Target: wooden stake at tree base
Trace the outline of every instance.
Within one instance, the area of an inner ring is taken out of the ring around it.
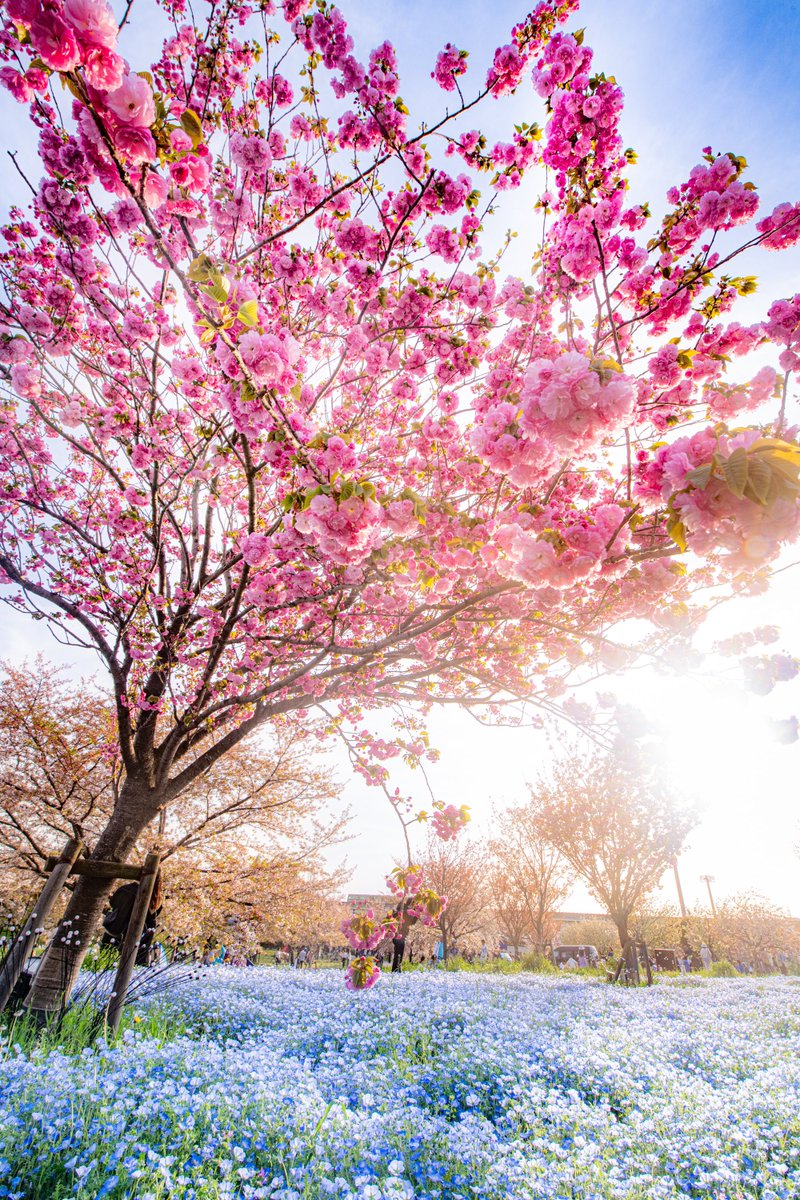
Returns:
[[[121,950],[119,963],[107,1009],[107,1022],[110,1033],[115,1034],[118,1029],[149,907],[161,861],[161,851],[151,851],[147,856],[143,865],[139,884],[130,919]]]
[[[13,943],[0,968],[0,1012],[4,1009],[34,947],[38,931],[43,928],[67,879],[83,847],[82,840],[72,838],[67,842],[61,855],[55,862],[50,875],[43,887],[38,899],[22,929]]]

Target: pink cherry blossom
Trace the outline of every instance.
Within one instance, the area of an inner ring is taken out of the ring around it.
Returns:
[[[582,722],[606,719],[571,694],[575,676],[625,668],[627,651],[652,653],[675,630],[683,637],[702,615],[693,593],[717,597],[764,588],[770,565],[799,534],[794,372],[800,364],[800,298],[771,295],[743,318],[753,245],[780,251],[797,242],[797,201],[780,204],[755,227],[758,193],[742,155],[701,149],[696,166],[648,208],[632,175],[620,84],[579,35],[565,31],[577,0],[542,0],[485,55],[489,77],[470,83],[465,56],[450,41],[435,61],[431,110],[406,113],[399,58],[390,42],[358,46],[339,7],[295,0],[258,7],[268,46],[280,45],[280,74],[252,32],[252,3],[224,5],[188,21],[182,0],[153,0],[166,36],[152,63],[128,21],[119,32],[106,0],[7,0],[0,23],[0,79],[29,109],[40,164],[29,208],[13,207],[1,232],[5,298],[0,319],[0,576],[11,604],[38,617],[44,603],[62,641],[100,646],[119,705],[122,804],[135,791],[129,835],[141,838],[201,755],[213,762],[249,728],[272,724],[289,734],[344,738],[359,777],[383,794],[407,829],[420,822],[450,840],[468,817],[455,801],[426,812],[392,786],[394,765],[432,757],[423,719],[437,703],[469,706],[512,695],[533,722],[541,708]],[[410,860],[390,882],[395,910],[349,926],[353,989],[375,984],[373,952],[396,930],[437,921],[445,904]],[[502,254],[494,194],[517,187],[537,245],[536,270],[518,256]],[[403,712],[403,726],[369,729],[379,711]],[[110,855],[128,853],[113,827],[104,833]],[[78,880],[69,913],[83,921]],[[170,746],[153,785],[152,761]],[[762,667],[770,683],[787,664]]]
[[[99,91],[109,92],[121,87],[124,78],[126,69],[125,59],[104,45],[91,47],[84,55],[83,67],[85,78],[90,85]]]
[[[102,47],[113,50],[117,40],[118,26],[110,5],[104,0],[64,0],[63,13],[65,21],[77,32],[82,43],[87,46]]]
[[[119,86],[104,97],[105,105],[123,125],[145,128],[151,126],[155,119],[155,108],[151,86],[146,81],[134,73],[128,73]]]
[[[269,559],[272,553],[272,546],[269,538],[262,534],[249,534],[241,541],[240,548],[245,562],[250,566],[256,568],[263,566]]]
[[[31,43],[45,64],[53,70],[66,72],[72,70],[80,62],[80,48],[74,32],[56,12],[46,9],[40,9],[30,28]]]
[[[467,69],[467,52],[459,51],[452,43],[448,43],[438,55],[435,66],[431,76],[444,91],[451,92],[456,90],[458,77],[463,75]]]

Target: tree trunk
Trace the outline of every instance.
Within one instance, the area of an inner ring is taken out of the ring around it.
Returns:
[[[629,982],[639,983],[638,959],[635,944],[631,938],[628,929],[628,919],[626,915],[615,920],[617,930],[622,949],[622,959],[627,970]]]
[[[77,878],[74,890],[64,915],[43,956],[24,1006],[26,1010],[44,1020],[63,1009],[75,984],[92,937],[99,923],[107,897],[115,886],[115,881],[84,875]],[[132,781],[126,781],[121,790],[118,802],[108,823],[98,839],[90,858],[124,862],[139,837],[159,810],[161,795]]]
[[[544,951],[546,942],[545,935],[545,915],[539,910],[536,917],[534,930],[535,948],[537,953],[541,955]]]

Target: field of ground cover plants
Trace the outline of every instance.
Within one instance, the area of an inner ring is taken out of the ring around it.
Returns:
[[[385,979],[370,994],[347,994],[337,972],[216,968],[143,1005],[117,1043],[74,1050],[5,1044],[0,1069],[0,1196],[12,1200],[59,1200],[63,1197],[216,1200],[223,1199],[455,1200],[564,1197],[600,1200],[689,1196],[775,1200],[800,1196],[800,984],[792,979],[674,980],[647,990],[626,990],[579,979],[416,973]]]

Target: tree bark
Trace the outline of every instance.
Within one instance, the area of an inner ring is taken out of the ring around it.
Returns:
[[[100,921],[106,900],[116,881],[84,875],[79,877],[64,915],[43,957],[24,1005],[25,1009],[43,1022],[64,1009],[75,984],[92,937]],[[162,795],[136,781],[125,781],[113,814],[89,857],[124,862],[137,840],[157,813],[162,801]]]

